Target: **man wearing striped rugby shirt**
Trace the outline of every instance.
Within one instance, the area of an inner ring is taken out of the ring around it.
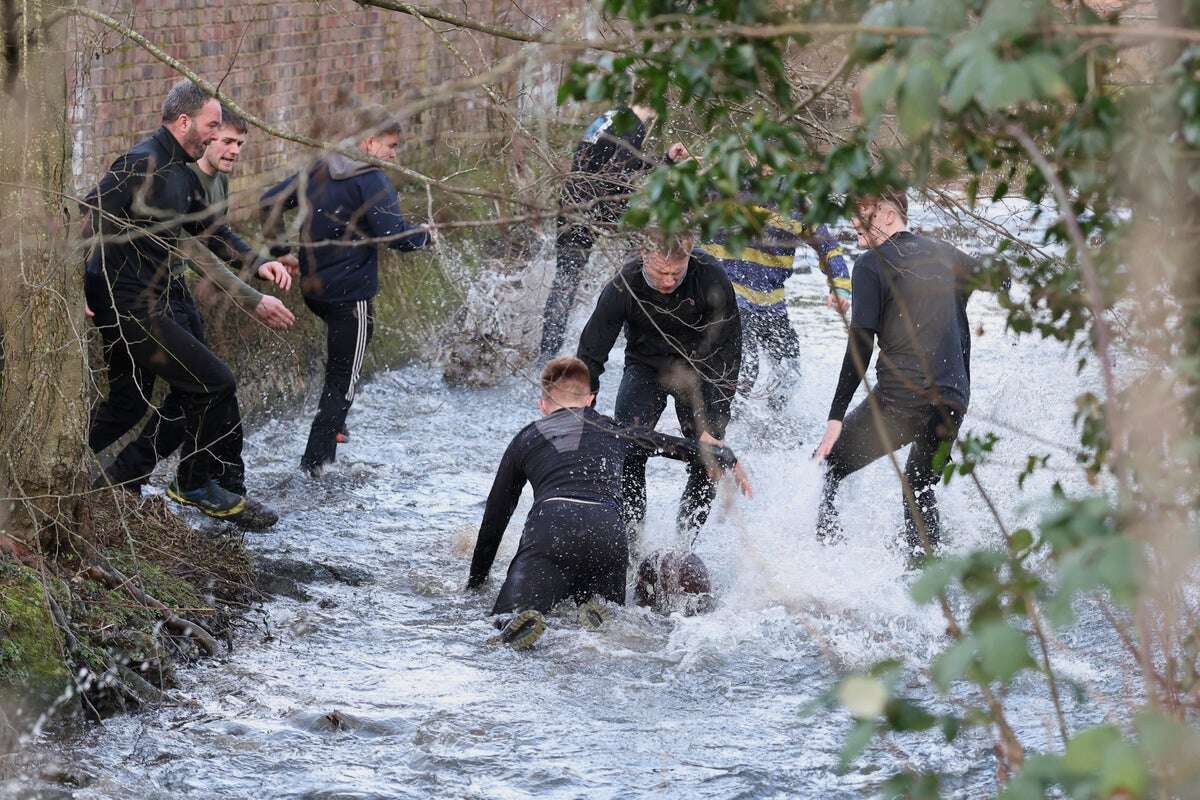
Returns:
[[[800,212],[787,217],[771,209],[755,204],[755,211],[767,218],[763,231],[735,254],[725,234],[720,234],[711,242],[701,244],[700,248],[719,262],[732,283],[737,296],[742,328],[742,364],[737,394],[744,399],[748,397],[758,377],[760,348],[771,361],[778,382],[768,398],[768,405],[777,412],[785,406],[799,373],[800,341],[789,320],[784,295],[784,282],[794,274],[793,263],[797,246],[805,243],[817,253],[821,270],[827,277],[830,289],[827,305],[843,313],[850,308],[850,277],[843,248],[823,224],[813,228],[802,222]]]

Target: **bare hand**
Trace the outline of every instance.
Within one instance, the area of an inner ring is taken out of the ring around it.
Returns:
[[[738,488],[742,495],[749,499],[753,498],[753,490],[748,478],[748,476],[740,461],[734,464],[732,473],[735,484]]]
[[[813,458],[816,460],[823,460],[827,457],[842,433],[843,425],[842,421],[838,420],[829,420],[824,434],[814,453]]]
[[[85,301],[85,307],[84,312],[86,318],[91,319],[95,317],[95,313]]]
[[[271,281],[281,288],[281,290],[286,291],[291,287],[292,277],[286,266],[279,261],[270,261],[263,264],[258,268],[257,273],[259,277],[265,280]]]
[[[840,314],[845,314],[849,312],[851,305],[851,300],[832,292],[827,296],[826,305]]]
[[[690,153],[684,144],[677,142],[669,146],[667,153],[667,158],[671,161],[676,163],[691,158]]]
[[[283,330],[292,326],[296,320],[293,314],[278,298],[269,295],[264,295],[254,310],[255,317],[267,327],[277,330]]]
[[[752,488],[747,475],[740,462],[735,462],[731,472],[736,485],[743,495],[750,499],[753,495]],[[710,459],[706,464],[706,470],[711,480],[718,481],[724,473],[721,467]],[[702,432],[698,438],[700,443],[716,447],[723,447],[724,443],[707,432]]]
[[[285,254],[278,257],[277,261],[285,266],[288,272],[293,277],[297,277],[300,273],[300,266],[298,257],[292,254]]]

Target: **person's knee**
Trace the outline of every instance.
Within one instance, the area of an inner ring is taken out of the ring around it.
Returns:
[[[209,397],[225,399],[236,397],[237,385],[236,379],[231,369],[223,362],[218,362],[210,371],[203,383],[203,393]]]

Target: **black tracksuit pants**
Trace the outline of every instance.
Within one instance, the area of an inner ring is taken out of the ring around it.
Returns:
[[[243,433],[234,377],[228,366],[207,347],[199,312],[185,280],[171,280],[163,299],[155,310],[115,308],[104,275],[85,275],[85,295],[95,315],[93,320],[101,334],[109,386],[108,396],[93,410],[88,445],[97,454],[119,439],[139,423],[149,408],[152,413],[136,439],[120,452],[107,471],[113,483],[144,484],[157,462],[183,447],[177,478],[181,490],[196,489],[212,478],[229,490],[244,495]],[[158,409],[150,409],[154,380],[163,379],[170,388]]]
[[[336,434],[344,425],[353,401],[357,384],[360,377],[367,346],[373,334],[374,318],[372,300],[365,300],[333,303],[305,298],[306,305],[325,322],[327,329],[327,357],[323,387],[316,416],[313,421],[301,466],[309,469],[332,463],[336,460]]]
[[[824,538],[837,536],[840,532],[834,503],[839,485],[844,478],[883,456],[908,444],[912,444],[905,466],[905,478],[915,497],[917,507],[933,546],[941,539],[940,519],[934,489],[941,476],[933,467],[933,460],[943,442],[954,442],[963,418],[963,412],[947,406],[932,406],[905,408],[878,401],[879,415],[872,409],[873,398],[869,397],[847,414],[843,422],[843,431],[826,459],[827,469],[817,525],[818,535]],[[902,494],[906,543],[911,550],[918,550],[921,546],[911,507]]]
[[[702,430],[707,430],[718,439],[723,438],[728,417],[705,407],[700,376],[689,372],[686,380],[673,380],[667,386],[653,367],[634,362],[626,364],[616,401],[614,419],[621,426],[655,428],[665,409],[668,397],[673,397],[682,437],[696,439]],[[687,466],[688,477],[679,505],[677,523],[681,531],[698,531],[706,521],[717,490],[701,461],[690,461]],[[623,511],[628,522],[636,524],[644,519],[646,508],[646,464],[649,457],[648,452],[635,450],[626,457],[622,474],[622,491]],[[700,425],[701,414],[708,425]]]
[[[548,498],[535,504],[527,518],[518,550],[509,567],[507,576],[494,605],[492,614],[502,614],[534,609],[546,614],[558,603],[568,599],[583,602],[595,595],[615,604],[624,604],[626,589],[627,543],[619,511],[615,505],[558,498]]]
[[[556,269],[543,314],[543,327],[540,351],[541,355],[553,355],[562,347],[568,320],[584,270],[588,262],[598,231],[614,231],[627,205],[627,201],[605,201],[581,213],[589,217],[585,220],[572,219],[565,213],[560,213],[557,223],[556,254]],[[585,202],[592,192],[588,189],[564,189],[559,208],[579,202]]]

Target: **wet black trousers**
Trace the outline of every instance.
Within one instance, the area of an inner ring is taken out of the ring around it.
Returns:
[[[549,498],[535,504],[528,515],[518,550],[512,561],[492,612],[502,614],[534,609],[546,614],[560,602],[569,599],[584,603],[594,595],[619,605],[625,602],[626,582],[627,548],[622,520],[616,505],[588,503],[560,498]]]
[[[622,426],[655,428],[665,410],[668,397],[673,397],[682,437],[697,438],[701,430],[706,429],[719,439],[723,437],[728,418],[705,408],[699,375],[689,370],[686,375],[660,377],[654,368],[639,363],[626,363],[615,406],[614,420]],[[681,497],[677,519],[680,532],[698,531],[706,522],[716,491],[715,485],[700,462],[694,461],[687,464],[688,477]],[[646,515],[646,465],[649,455],[645,451],[635,450],[625,458],[622,475],[622,511],[631,527],[639,524]],[[707,426],[702,427],[699,422],[700,414],[707,414]]]
[[[556,255],[556,269],[543,314],[543,326],[540,353],[545,356],[554,355],[562,346],[568,320],[584,270],[588,262],[598,232],[604,230],[613,231],[627,205],[626,201],[608,201],[579,212],[575,219],[561,212],[557,222]],[[560,207],[585,201],[589,193],[583,190],[574,190],[580,200],[573,200],[573,193],[565,188],[560,203]]]
[[[234,376],[227,365],[207,347],[199,311],[185,281],[171,280],[162,303],[154,310],[115,308],[104,275],[85,275],[85,295],[95,315],[93,322],[100,331],[109,387],[108,396],[93,409],[89,434],[89,447],[98,454],[134,428],[150,409],[151,414],[136,439],[120,452],[107,470],[111,481],[135,486],[146,481],[158,461],[183,448],[177,478],[181,490],[197,489],[211,477],[231,491],[244,495],[243,434]],[[156,410],[150,404],[155,379],[161,379],[169,385],[168,394]]]
[[[828,456],[823,494],[819,510],[817,528],[819,538],[828,539],[840,537],[840,528],[834,503],[839,485],[844,478],[881,457],[908,444],[912,444],[905,466],[905,477],[915,497],[917,507],[933,546],[940,542],[941,528],[934,488],[941,476],[933,467],[933,460],[943,442],[954,442],[963,418],[963,412],[946,406],[931,406],[904,408],[878,401],[879,415],[872,410],[870,396],[846,415],[842,433]],[[913,552],[920,552],[921,545],[910,505],[904,498],[902,486],[906,544]]]
[[[306,448],[301,461],[301,468],[313,469],[336,461],[336,434],[343,426],[352,404],[363,365],[366,349],[373,335],[374,321],[372,300],[332,303],[306,298],[306,305],[325,322],[327,329],[327,356],[324,382],[317,413],[312,424]]]
[[[798,335],[791,325],[785,305],[765,308],[757,307],[750,309],[744,306],[739,309],[742,329],[742,355],[737,394],[743,397],[748,397],[758,377],[760,349],[771,360],[777,372],[783,373],[784,391],[790,388],[789,377],[793,379],[799,375],[800,344]]]

